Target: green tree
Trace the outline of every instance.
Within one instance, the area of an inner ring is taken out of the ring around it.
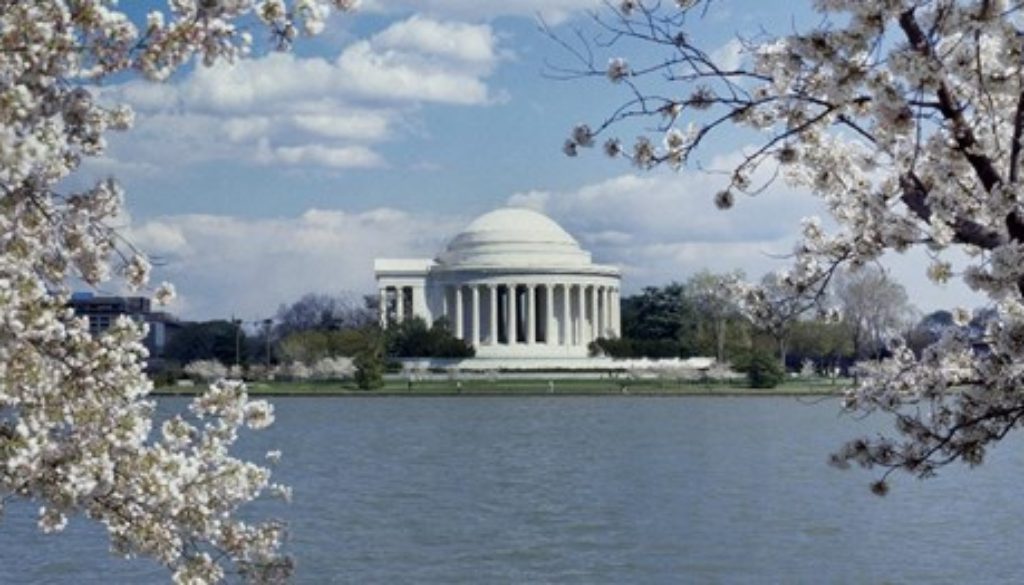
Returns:
[[[376,309],[371,307],[369,298],[358,299],[349,295],[340,295],[334,296],[326,294],[308,293],[290,305],[281,305],[278,310],[276,320],[277,324],[276,328],[278,335],[285,336],[291,333],[310,330],[333,331],[348,329],[360,329],[376,322]]]
[[[729,290],[730,283],[743,278],[743,273],[739,271],[723,274],[717,274],[704,270],[693,275],[687,282],[686,289],[695,309],[694,313],[697,317],[698,329],[703,336],[708,335],[712,340],[713,352],[719,362],[724,363],[727,358],[726,354],[729,325],[738,318],[738,309]]]
[[[784,380],[785,373],[778,360],[770,351],[755,347],[751,351],[737,359],[733,365],[738,371],[746,373],[749,385],[753,388],[774,388]]]
[[[315,330],[301,330],[288,334],[278,342],[280,354],[287,362],[299,362],[310,364],[329,355],[328,332]]]
[[[353,362],[355,369],[354,378],[359,388],[365,390],[372,390],[383,386],[383,376],[385,368],[385,354],[386,344],[383,332],[376,326],[371,326],[364,329],[363,347],[354,355]]]
[[[354,356],[363,346],[366,327],[357,329],[349,328],[335,331],[325,330],[302,330],[289,333],[278,342],[278,350],[281,356],[287,361],[299,361],[307,364],[311,364],[323,358],[343,356],[348,357]]]
[[[761,318],[756,321],[756,327],[773,339],[783,373],[786,369],[789,339],[793,327],[801,317],[818,304],[817,298],[795,293],[783,283],[783,277],[777,273],[769,273],[762,278],[761,289],[763,294],[762,302],[771,309]]]
[[[697,352],[697,335],[695,307],[688,297],[685,285],[678,283],[672,283],[663,287],[646,287],[640,294],[623,298],[621,306],[623,339],[630,340],[628,351],[636,356],[661,357],[688,356]],[[616,349],[625,350],[621,344]]]
[[[676,339],[679,335],[685,310],[684,305],[684,286],[679,283],[672,283],[663,287],[648,286],[640,294],[624,298],[622,302],[623,337],[634,339]]]
[[[183,365],[193,361],[215,359],[226,365],[236,364],[236,356],[240,364],[248,363],[249,356],[245,333],[237,324],[224,320],[215,320],[187,324],[170,339],[165,349],[164,358],[174,360]]]
[[[350,357],[355,355],[363,345],[363,337],[368,326],[364,326],[357,329],[350,328],[337,331],[332,331],[327,334],[327,343],[328,355],[332,357],[343,356]]]
[[[428,328],[425,321],[418,316],[389,326],[386,332],[387,348],[387,354],[396,357],[433,357],[462,358],[475,356],[475,350],[468,344],[452,335],[445,319],[438,319],[433,325]]]
[[[832,370],[852,360],[854,356],[852,338],[847,324],[843,322],[830,322],[825,320],[816,319],[812,320],[801,320],[794,323],[790,337],[790,349],[793,356],[801,362],[806,359],[810,359],[819,371]]]

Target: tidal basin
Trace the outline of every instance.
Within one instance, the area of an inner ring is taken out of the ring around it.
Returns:
[[[1024,571],[1020,548],[1024,502],[1019,489],[1024,463],[1021,440],[1013,434],[995,448],[987,462],[978,469],[951,468],[928,482],[897,476],[888,497],[872,496],[867,487],[874,474],[858,470],[842,472],[826,466],[827,454],[847,438],[884,429],[883,421],[839,416],[837,400],[784,397],[457,397],[275,398],[277,421],[267,432],[246,435],[242,454],[255,459],[273,447],[284,452],[275,478],[294,487],[294,503],[257,502],[253,513],[286,518],[291,528],[287,546],[297,560],[296,583],[1014,583]],[[47,537],[35,529],[35,506],[12,504],[0,525],[0,557],[3,583],[167,582],[168,574],[147,560],[124,561],[108,554],[106,534],[82,518],[73,518],[65,534]],[[186,399],[162,398],[160,411],[182,410]]]

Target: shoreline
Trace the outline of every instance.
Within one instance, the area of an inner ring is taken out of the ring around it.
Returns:
[[[443,381],[422,381],[411,384],[388,380],[382,388],[371,390],[362,390],[347,382],[258,382],[246,384],[250,396],[287,397],[446,397],[469,396],[473,397],[608,396],[638,396],[661,397],[684,396],[751,397],[771,397],[788,396],[822,398],[841,396],[847,385],[842,383],[831,384],[802,381],[789,381],[774,388],[762,389],[730,384],[713,384],[666,382],[635,380],[625,384],[603,380],[573,380],[543,381],[535,379],[510,379],[501,381],[469,380],[461,382]],[[157,396],[194,396],[204,389],[203,384],[192,386],[167,386],[156,388],[150,394]]]

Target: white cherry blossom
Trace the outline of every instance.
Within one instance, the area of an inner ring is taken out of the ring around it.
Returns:
[[[714,0],[666,2],[640,1],[593,20],[595,42],[569,52],[581,76],[604,77],[624,88],[622,105],[600,124],[591,124],[592,136],[634,130],[642,120],[652,132],[635,140],[630,158],[639,168],[683,164],[713,136],[737,126],[756,130],[763,139],[746,150],[728,188],[714,196],[718,208],[733,207],[735,191],[756,195],[765,185],[750,182],[752,177],[770,176],[822,199],[837,227],[827,232],[817,220],[805,222],[801,241],[794,248],[794,266],[775,281],[809,303],[824,291],[838,266],[871,264],[887,252],[922,247],[936,260],[921,271],[938,284],[957,278],[988,296],[999,315],[978,338],[955,326],[919,358],[894,339],[891,359],[869,366],[845,398],[850,410],[887,412],[896,423],[893,436],[853,440],[832,457],[835,464],[882,468],[882,476],[871,489],[884,495],[891,472],[899,469],[924,478],[951,462],[981,463],[988,448],[1024,422],[1024,99],[1024,5],[998,0],[816,0],[810,3],[821,15],[810,29],[742,41],[750,62],[734,71],[721,71],[710,58],[712,51],[694,44],[685,27],[700,27],[704,13],[717,9]],[[736,292],[755,318],[770,320],[772,308],[760,287],[742,286]],[[972,262],[955,273],[944,258],[946,250],[961,250]],[[693,123],[696,129],[683,140],[673,130],[680,123]],[[958,323],[970,320],[967,311],[956,311]],[[664,137],[660,148],[650,138]]]
[[[170,419],[153,434],[153,401],[146,398],[152,387],[144,372],[143,328],[125,317],[100,335],[90,335],[87,322],[66,308],[71,278],[97,286],[117,274],[132,288],[144,288],[151,268],[146,256],[125,243],[111,226],[121,214],[124,195],[114,180],[104,180],[87,189],[67,192],[65,180],[88,158],[103,155],[107,132],[130,129],[134,116],[125,104],[99,104],[93,87],[108,78],[114,83],[133,73],[158,82],[193,60],[206,64],[244,57],[252,48],[251,30],[265,23],[277,47],[288,47],[297,31],[318,33],[329,8],[350,9],[354,1],[172,0],[137,24],[109,0],[0,0],[0,332],[0,501],[19,497],[39,504],[39,528],[53,533],[84,517],[106,526],[113,552],[127,556],[148,555],[168,567],[177,583],[207,583],[222,579],[230,572],[255,581],[287,577],[292,563],[280,550],[281,524],[273,522],[249,523],[235,517],[236,509],[271,487],[269,469],[229,455],[239,427],[262,428],[273,421],[273,409],[263,401],[249,401],[244,384],[218,382],[192,404],[192,415]],[[155,292],[159,303],[171,299],[174,288],[166,284]],[[288,489],[274,486],[271,491],[288,497]]]

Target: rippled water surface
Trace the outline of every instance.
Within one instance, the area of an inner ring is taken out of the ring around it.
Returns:
[[[855,421],[838,415],[835,400],[809,404],[792,398],[636,397],[276,398],[277,422],[269,431],[247,437],[242,447],[253,457],[275,447],[285,452],[276,477],[294,487],[293,504],[260,503],[258,513],[282,516],[290,523],[289,548],[298,561],[296,581],[310,583],[1017,583],[1024,572],[1021,541],[1024,498],[1018,486],[1024,464],[1020,440],[1012,439],[995,449],[986,465],[974,471],[949,470],[927,483],[900,477],[886,499],[869,495],[867,485],[873,476],[861,471],[838,472],[825,465],[826,454],[845,438],[878,430],[881,421]],[[0,524],[0,583],[162,582],[168,575],[148,561],[125,561],[109,556],[103,531],[76,517],[64,535],[44,536],[35,531],[34,506],[14,505]],[[182,409],[184,400],[164,400],[161,409]]]

